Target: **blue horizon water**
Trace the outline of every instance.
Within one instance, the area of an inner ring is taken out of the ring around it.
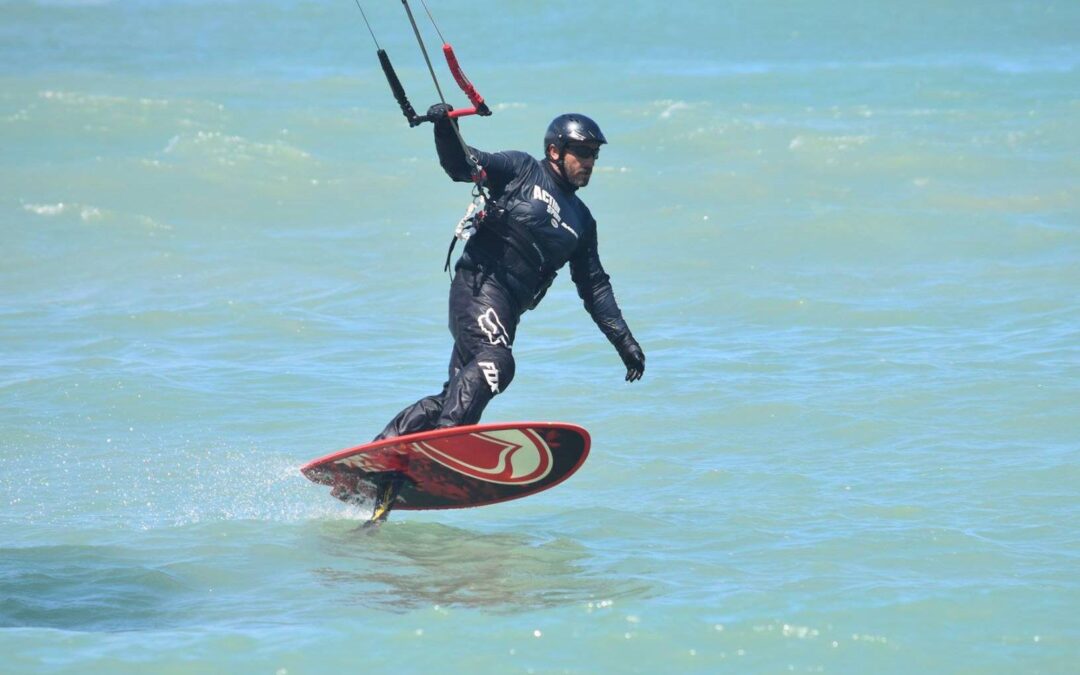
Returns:
[[[570,481],[528,499],[472,510],[396,513],[375,537],[356,531],[364,516],[297,472],[307,460],[370,439],[400,407],[440,387],[447,359],[445,245],[469,195],[440,171],[427,127],[409,130],[390,95],[356,5],[342,1],[0,0],[0,457],[0,648],[4,673],[307,673],[378,668],[405,672],[1072,673],[1080,659],[1080,492],[1080,189],[1080,5],[1067,1],[719,3],[427,3],[495,115],[461,123],[474,146],[538,152],[546,122],[569,109],[595,117],[611,140],[583,197],[598,220],[601,254],[627,319],[649,357],[644,380],[627,386],[619,359],[582,309],[566,272],[518,329],[516,379],[483,420],[558,419],[586,426],[594,442],[589,459]],[[437,99],[399,2],[362,3],[418,109]],[[430,49],[437,37],[419,14]]]

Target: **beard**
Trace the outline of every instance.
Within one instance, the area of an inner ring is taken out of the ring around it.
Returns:
[[[569,182],[575,187],[580,188],[587,186],[591,177],[591,171],[584,170],[578,172],[569,178]]]

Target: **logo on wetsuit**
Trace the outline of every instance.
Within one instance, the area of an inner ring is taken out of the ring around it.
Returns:
[[[563,222],[560,215],[561,209],[556,199],[545,190],[538,185],[534,185],[532,194],[532,198],[546,204],[548,213],[551,217],[551,223],[552,227],[565,229],[578,238],[578,233],[572,228]]]
[[[502,324],[500,319],[494,308],[489,308],[482,314],[478,316],[477,323],[487,338],[490,344],[497,346],[501,345],[507,348],[511,348],[505,329]]]
[[[500,394],[499,372],[494,362],[488,361],[478,361],[477,364],[479,366],[492,393],[496,394]]]

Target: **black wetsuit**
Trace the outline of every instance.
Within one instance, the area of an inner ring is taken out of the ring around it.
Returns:
[[[510,384],[516,370],[512,348],[520,316],[540,301],[559,269],[569,262],[573,281],[592,318],[621,355],[639,348],[624,320],[598,256],[596,223],[587,207],[575,194],[576,189],[549,165],[519,151],[490,153],[469,149],[486,172],[491,201],[479,231],[469,239],[456,265],[449,300],[449,329],[455,340],[447,380],[440,393],[420,400],[401,411],[375,439],[451,426],[477,423],[487,403]],[[461,145],[448,121],[444,120],[435,125],[435,139],[441,165],[454,181],[471,181],[470,170]]]

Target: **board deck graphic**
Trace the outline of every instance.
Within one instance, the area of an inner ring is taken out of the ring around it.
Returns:
[[[409,510],[475,507],[520,498],[551,488],[568,478],[583,464],[589,452],[590,438],[587,430],[575,425],[556,422],[515,422],[454,427],[393,438],[348,448],[314,460],[301,468],[301,472],[312,481],[332,487],[331,495],[349,503],[362,504],[390,495],[386,508]]]

